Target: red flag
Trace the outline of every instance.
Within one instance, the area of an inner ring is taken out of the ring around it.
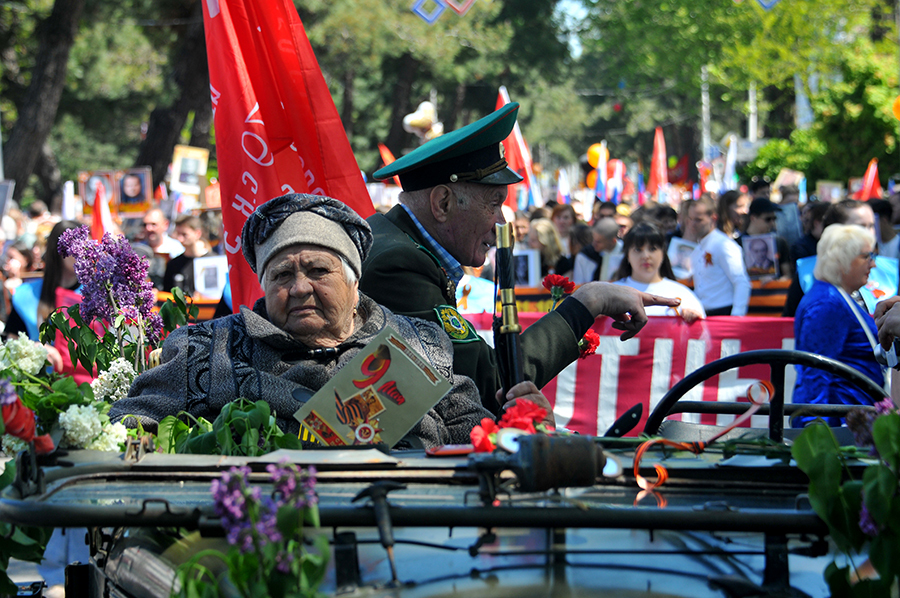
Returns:
[[[245,220],[257,206],[275,197],[291,192],[326,195],[339,199],[365,217],[374,213],[374,208],[327,86],[293,3],[289,0],[206,0],[203,5],[210,78],[211,97],[214,110],[223,218],[225,229],[223,241],[229,259],[233,309],[237,311],[240,305],[251,305],[263,294],[255,276],[242,256],[240,235]]]
[[[879,178],[877,165],[878,161],[877,158],[872,158],[869,163],[865,174],[862,188],[854,194],[853,199],[864,201],[874,198],[882,198],[882,189]]]
[[[517,192],[522,184],[528,190],[529,198],[528,205],[543,206],[543,200],[539,186],[533,173],[533,169],[531,155],[517,121],[510,135],[503,142],[505,158],[510,168],[524,178],[523,182],[507,186],[508,194],[507,199],[504,203],[514,211],[519,209],[517,201]],[[511,101],[505,86],[500,86],[496,108],[499,109]]]
[[[654,142],[650,173],[647,188],[648,193],[652,195],[657,195],[661,188],[668,183],[667,174],[667,160],[664,136],[661,127],[656,127],[655,131]]]
[[[385,166],[390,164],[395,161],[395,157],[387,146],[382,143],[378,144],[379,151]],[[399,176],[395,175],[393,178],[394,183],[399,187],[402,187]]]
[[[106,190],[103,184],[97,183],[96,190],[92,210],[91,235],[92,239],[99,242],[106,231],[112,233],[114,229],[108,202],[106,196]]]

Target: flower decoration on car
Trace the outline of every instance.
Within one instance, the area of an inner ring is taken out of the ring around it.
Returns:
[[[250,483],[252,473],[249,467],[234,467],[212,483],[211,488],[216,516],[220,517],[230,549],[225,553],[215,550],[203,550],[177,570],[181,586],[172,596],[207,596],[234,595],[209,576],[209,571],[200,561],[204,556],[222,560],[227,567],[229,580],[239,595],[247,598],[261,596],[276,598],[316,595],[315,589],[324,577],[328,551],[328,539],[320,534],[310,538],[306,528],[319,528],[314,467],[302,472],[293,464],[270,464],[266,467],[271,493],[264,495],[261,487]],[[312,552],[305,546],[308,541],[316,548]]]
[[[554,274],[549,274],[543,280],[543,285],[551,294],[552,303],[549,311],[555,310],[559,303],[563,300],[565,296],[572,293],[575,289],[576,285],[565,276]],[[599,334],[592,329],[588,329],[578,344],[579,352],[579,358],[584,358],[594,354],[599,346]]]
[[[515,428],[530,434],[538,433],[549,433],[554,431],[541,423],[547,415],[546,409],[538,406],[528,399],[518,398],[512,405],[506,408],[500,420],[496,422],[490,418],[484,418],[480,425],[476,425],[470,433],[470,438],[476,452],[491,452],[496,449],[497,435],[504,428]]]

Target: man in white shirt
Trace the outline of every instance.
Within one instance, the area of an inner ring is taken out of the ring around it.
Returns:
[[[740,245],[716,228],[717,218],[714,202],[710,198],[702,197],[688,202],[686,228],[688,233],[699,240],[699,246],[691,253],[694,291],[709,316],[722,315],[743,316],[747,314],[751,288]]]
[[[592,229],[593,240],[591,245],[583,249],[575,258],[572,278],[576,285],[598,280],[606,282],[610,280],[617,270],[622,258],[621,242],[618,238],[619,226],[613,218],[603,218],[596,223]]]

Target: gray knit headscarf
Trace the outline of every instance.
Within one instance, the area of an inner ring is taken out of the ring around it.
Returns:
[[[368,223],[344,203],[330,197],[292,193],[271,200],[259,206],[245,222],[242,233],[242,249],[246,260],[261,282],[268,261],[282,250],[292,245],[307,244],[321,246],[332,250],[345,258],[357,276],[361,277],[361,266],[374,240]]]

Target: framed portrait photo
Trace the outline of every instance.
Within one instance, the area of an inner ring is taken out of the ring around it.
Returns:
[[[151,169],[147,167],[141,167],[116,172],[119,197],[119,214],[124,218],[140,218],[151,208],[152,194],[152,182]]]
[[[82,171],[78,173],[79,191],[82,201],[82,209],[84,218],[90,218],[93,213],[95,201],[100,191],[108,204],[111,215],[116,215],[118,211],[118,190],[116,174],[114,171]]]
[[[671,263],[675,277],[680,280],[692,278],[691,254],[697,246],[697,244],[683,239],[679,237],[673,237],[670,242],[667,254]]]
[[[743,237],[742,243],[744,258],[748,273],[751,279],[778,277],[779,273],[775,233],[758,235],[748,235]]]
[[[513,254],[513,260],[517,287],[522,287],[535,288],[541,286],[541,267],[540,254],[539,250],[533,249],[521,249],[515,248]]]

